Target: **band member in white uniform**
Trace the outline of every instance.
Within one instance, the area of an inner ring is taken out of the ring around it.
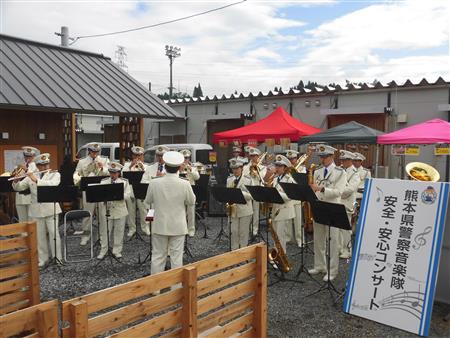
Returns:
[[[169,149],[169,148],[161,145],[156,148],[155,155],[155,162],[148,166],[147,167],[145,172],[143,176],[142,183],[149,183],[151,179],[158,177],[164,176],[165,174],[165,164],[163,159],[163,155],[170,150]]]
[[[355,156],[352,152],[344,150],[340,150],[340,158],[342,166],[346,172],[347,180],[347,184],[342,193],[341,200],[345,206],[350,225],[353,214],[355,211],[356,198],[356,194],[360,181],[360,177],[352,162]],[[346,259],[351,257],[351,238],[352,230],[347,230],[339,229],[340,237],[339,241],[340,251],[340,258]]]
[[[357,170],[360,177],[360,183],[358,187],[358,191],[356,195],[357,200],[358,199],[362,199],[362,192],[364,188],[365,179],[367,178],[367,179],[371,178],[371,173],[369,169],[365,168],[362,166],[362,162],[366,160],[366,157],[360,153],[356,152],[353,154],[355,155],[355,159],[353,160],[353,164],[356,169]]]
[[[195,168],[191,162],[190,163],[191,157],[191,151],[187,149],[184,149],[179,152],[184,156],[184,161],[181,167],[180,172],[180,177],[184,177],[188,180],[191,185],[195,185],[195,182],[200,179],[200,175],[196,167]]]
[[[109,238],[112,231],[113,233],[113,240],[112,253],[117,258],[122,258],[123,239],[125,227],[126,218],[128,214],[127,206],[125,201],[130,198],[131,188],[127,180],[120,177],[122,167],[121,163],[111,162],[108,166],[110,177],[102,180],[101,184],[124,184],[124,200],[111,201],[99,204],[100,222],[100,241],[101,247],[100,252],[97,258],[102,260],[108,250],[108,236]],[[106,215],[109,211],[108,223],[107,225]]]
[[[135,234],[136,230],[136,205],[139,212],[139,220],[141,229],[144,234],[150,235],[149,223],[145,221],[148,210],[147,206],[145,204],[143,199],[135,199],[133,188],[130,184],[131,193],[130,194],[130,198],[126,200],[128,214],[126,223],[128,224],[128,232],[127,236],[131,237]],[[123,167],[122,172],[134,171],[145,172],[147,165],[143,162],[144,158],[144,148],[137,146],[131,146],[132,160],[125,163]]]
[[[187,222],[187,209],[195,208],[195,196],[191,186],[187,180],[183,179],[178,176],[178,171],[184,160],[183,155],[175,151],[170,151],[163,154],[163,159],[166,165],[166,176],[150,180],[145,202],[149,205],[153,205],[154,213],[154,218],[152,228],[152,242],[151,275],[164,271],[167,258],[170,252],[171,269],[183,266],[183,257],[184,243],[186,234],[192,237],[195,233],[195,227]]]
[[[273,182],[273,187],[277,189],[285,203],[283,204],[278,204],[274,203],[272,211],[273,226],[278,236],[285,253],[287,253],[286,249],[287,235],[288,230],[291,225],[292,221],[295,217],[295,213],[294,206],[292,202],[285,193],[280,183],[282,182],[289,183],[295,183],[288,171],[291,166],[291,162],[284,155],[277,155],[274,162],[275,166],[276,175]]]
[[[31,195],[31,203],[29,209],[29,215],[31,220],[36,220],[37,226],[38,255],[39,263],[39,267],[43,267],[47,262],[49,258],[49,241],[50,243],[50,251],[53,257],[55,257],[54,239],[56,239],[56,258],[61,259],[61,243],[58,229],[59,219],[59,214],[62,212],[58,202],[55,209],[53,203],[38,203],[37,186],[56,186],[60,184],[60,174],[56,171],[50,171],[50,154],[44,153],[35,157],[34,161],[38,171],[47,171],[40,173],[34,172],[29,172],[27,177],[22,180],[14,180],[13,185],[16,190],[23,190],[30,189]],[[55,231],[55,222],[56,220],[56,234]]]
[[[265,166],[261,164],[258,165],[258,159],[262,152],[258,149],[250,146],[248,150],[250,162],[244,166],[243,172],[245,176],[250,176],[251,180],[251,186],[264,186],[264,179],[266,175],[267,171]],[[260,217],[259,211],[260,207],[260,203],[254,200],[253,202],[252,232],[253,236],[255,236],[258,234]],[[257,170],[251,169],[252,167]]]
[[[243,167],[244,163],[240,160],[230,159],[229,162],[230,167],[233,173],[227,180],[226,186],[229,188],[240,188],[247,203],[245,204],[233,204],[229,207],[231,214],[229,215],[231,224],[231,250],[235,250],[244,247],[248,245],[250,222],[251,222],[253,210],[252,205],[252,198],[246,187],[247,185],[251,185],[251,177],[243,174]]]
[[[95,176],[107,176],[108,172],[107,167],[109,162],[108,158],[100,156],[99,153],[101,149],[100,144],[94,142],[87,145],[88,152],[87,156],[79,160],[73,176],[75,185],[78,185],[80,182],[82,177]],[[83,190],[82,197],[83,210],[89,211],[93,215],[95,210],[96,204],[94,203],[88,203],[86,200],[86,192]],[[89,231],[89,218],[83,218],[82,228],[84,232]],[[81,238],[80,245],[86,245],[90,238],[90,234]]]
[[[245,164],[249,161],[244,157],[241,156],[242,150],[242,148],[238,146],[233,146],[232,151],[232,155],[231,159],[234,159],[242,161]]]
[[[29,208],[31,204],[31,194],[28,192],[17,192],[15,198],[16,209],[18,217],[19,222],[25,222],[30,220],[29,215]],[[28,173],[37,171],[36,165],[34,161],[34,157],[39,153],[39,150],[33,147],[29,146],[24,146],[26,147],[22,147],[24,159],[24,164],[20,165],[25,173]]]
[[[302,201],[294,200],[292,202],[293,206],[294,204],[295,215],[293,227],[290,226],[288,231],[287,238],[289,242],[294,242],[300,247],[302,246],[304,233],[303,235],[302,230]],[[294,150],[287,150],[286,156],[290,161],[293,167],[297,162],[298,157],[300,152]],[[306,168],[303,166],[301,166],[298,171],[300,173],[306,173]]]
[[[341,196],[347,183],[345,170],[335,165],[334,160],[334,154],[337,150],[331,146],[325,145],[318,145],[316,149],[322,165],[323,166],[315,170],[314,175],[314,183],[310,185],[312,190],[315,192],[319,200],[335,203],[341,203]],[[333,226],[330,230],[331,240],[328,239],[328,226],[314,222],[314,268],[309,270],[309,274],[313,274],[325,273],[323,280],[327,281],[329,276],[330,280],[334,280],[338,274],[339,262],[339,230]],[[330,241],[330,271],[327,271],[326,256],[326,242]]]

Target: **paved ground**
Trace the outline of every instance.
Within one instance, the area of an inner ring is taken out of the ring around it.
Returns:
[[[405,332],[367,320],[342,313],[342,302],[333,307],[329,292],[322,292],[312,297],[304,297],[318,289],[318,285],[307,276],[303,275],[299,278],[305,283],[281,282],[270,287],[268,294],[269,298],[268,333],[270,337],[331,336],[379,337],[384,336],[414,336]],[[65,300],[141,277],[150,273],[150,264],[137,265],[138,261],[142,261],[148,253],[148,243],[135,239],[126,242],[124,246],[123,259],[124,264],[112,263],[105,261],[97,265],[97,259],[84,263],[71,263],[62,267],[63,276],[55,267],[51,267],[41,273],[41,290],[43,300],[58,299]],[[220,218],[209,218],[208,223],[208,238],[203,238],[203,227],[199,226],[196,236],[188,241],[193,258],[185,256],[185,262],[196,261],[228,251],[228,238],[223,237],[221,241],[214,241],[220,229]],[[439,337],[445,336],[450,337],[450,323],[443,320],[450,311],[450,306],[443,304],[435,304],[430,332],[430,336]],[[293,245],[288,245],[288,253],[291,261],[294,265],[293,273],[288,274],[288,278],[294,277],[300,265],[300,249]],[[340,273],[339,277],[334,283],[340,291],[344,285],[350,263],[345,260],[341,260]],[[313,258],[311,254],[306,254],[307,267],[311,267]],[[269,283],[278,280],[270,272]]]

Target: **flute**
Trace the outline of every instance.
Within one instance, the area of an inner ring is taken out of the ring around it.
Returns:
[[[15,176],[8,179],[8,181],[11,181],[24,178],[28,176],[28,173],[18,176]],[[48,169],[41,171],[33,172],[33,174],[37,174],[49,172],[53,169]]]

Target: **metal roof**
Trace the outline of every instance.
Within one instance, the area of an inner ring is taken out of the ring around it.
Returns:
[[[292,89],[276,91],[272,90],[265,92],[234,93],[230,95],[226,95],[224,94],[220,96],[215,95],[196,98],[188,97],[189,98],[165,100],[165,102],[171,105],[190,103],[206,103],[210,102],[240,100],[251,98],[262,98],[275,97],[282,98],[284,97],[321,95],[340,94],[350,92],[365,92],[373,90],[407,89],[430,87],[430,88],[438,86],[445,87],[450,87],[450,82],[445,81],[441,76],[434,82],[428,82],[425,78],[415,84],[409,79],[403,84],[398,84],[394,81],[384,84],[377,82],[374,84],[365,83],[361,86],[352,83],[344,85],[328,86],[308,88]]]
[[[174,110],[111,61],[111,59],[102,55],[23,39],[0,34],[0,108],[8,108],[63,112],[73,112],[89,114],[120,115],[136,117],[181,118]]]

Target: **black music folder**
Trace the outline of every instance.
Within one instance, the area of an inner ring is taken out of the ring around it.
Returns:
[[[109,178],[109,176],[88,176],[86,177],[81,177],[80,186],[80,190],[85,191],[86,191],[86,187],[90,184],[97,184],[101,182],[101,180],[106,179],[104,178]]]
[[[4,177],[0,177],[0,193],[14,192],[15,191],[12,186],[13,181],[8,181],[9,178],[10,180],[10,176],[2,176]]]
[[[297,184],[302,185],[308,185],[308,175],[305,173],[299,173],[295,172],[291,174],[294,180],[295,180]]]
[[[145,171],[126,171],[122,172],[122,174],[123,178],[126,178],[129,182],[129,184],[133,185],[138,184],[141,182],[144,172]]]
[[[211,188],[212,190],[213,197],[218,201],[223,203],[227,203],[246,204],[247,202],[245,199],[241,189],[237,188],[233,188],[219,187],[216,186]]]
[[[110,201],[123,200],[124,198],[124,183],[117,183],[115,184],[91,184],[86,187],[86,201],[90,203],[106,202]]]
[[[39,203],[48,203],[67,202],[71,202],[77,199],[78,195],[78,191],[77,187],[73,186],[37,186],[37,199]]]
[[[136,199],[144,200],[146,197],[149,183],[140,183],[139,182],[132,185],[133,192]]]
[[[288,197],[293,200],[306,201],[310,202],[311,203],[317,200],[317,196],[316,195],[312,190],[309,185],[301,185],[293,183],[290,183],[280,182],[280,184]]]
[[[283,199],[276,188],[271,187],[255,186],[246,186],[246,187],[254,200],[258,202],[273,203],[280,204],[284,204],[284,200]]]
[[[344,205],[340,204],[322,201],[316,200],[311,204],[313,216],[315,221],[319,223],[333,227],[339,228],[345,230],[350,230],[352,229],[348,219],[347,213]]]

